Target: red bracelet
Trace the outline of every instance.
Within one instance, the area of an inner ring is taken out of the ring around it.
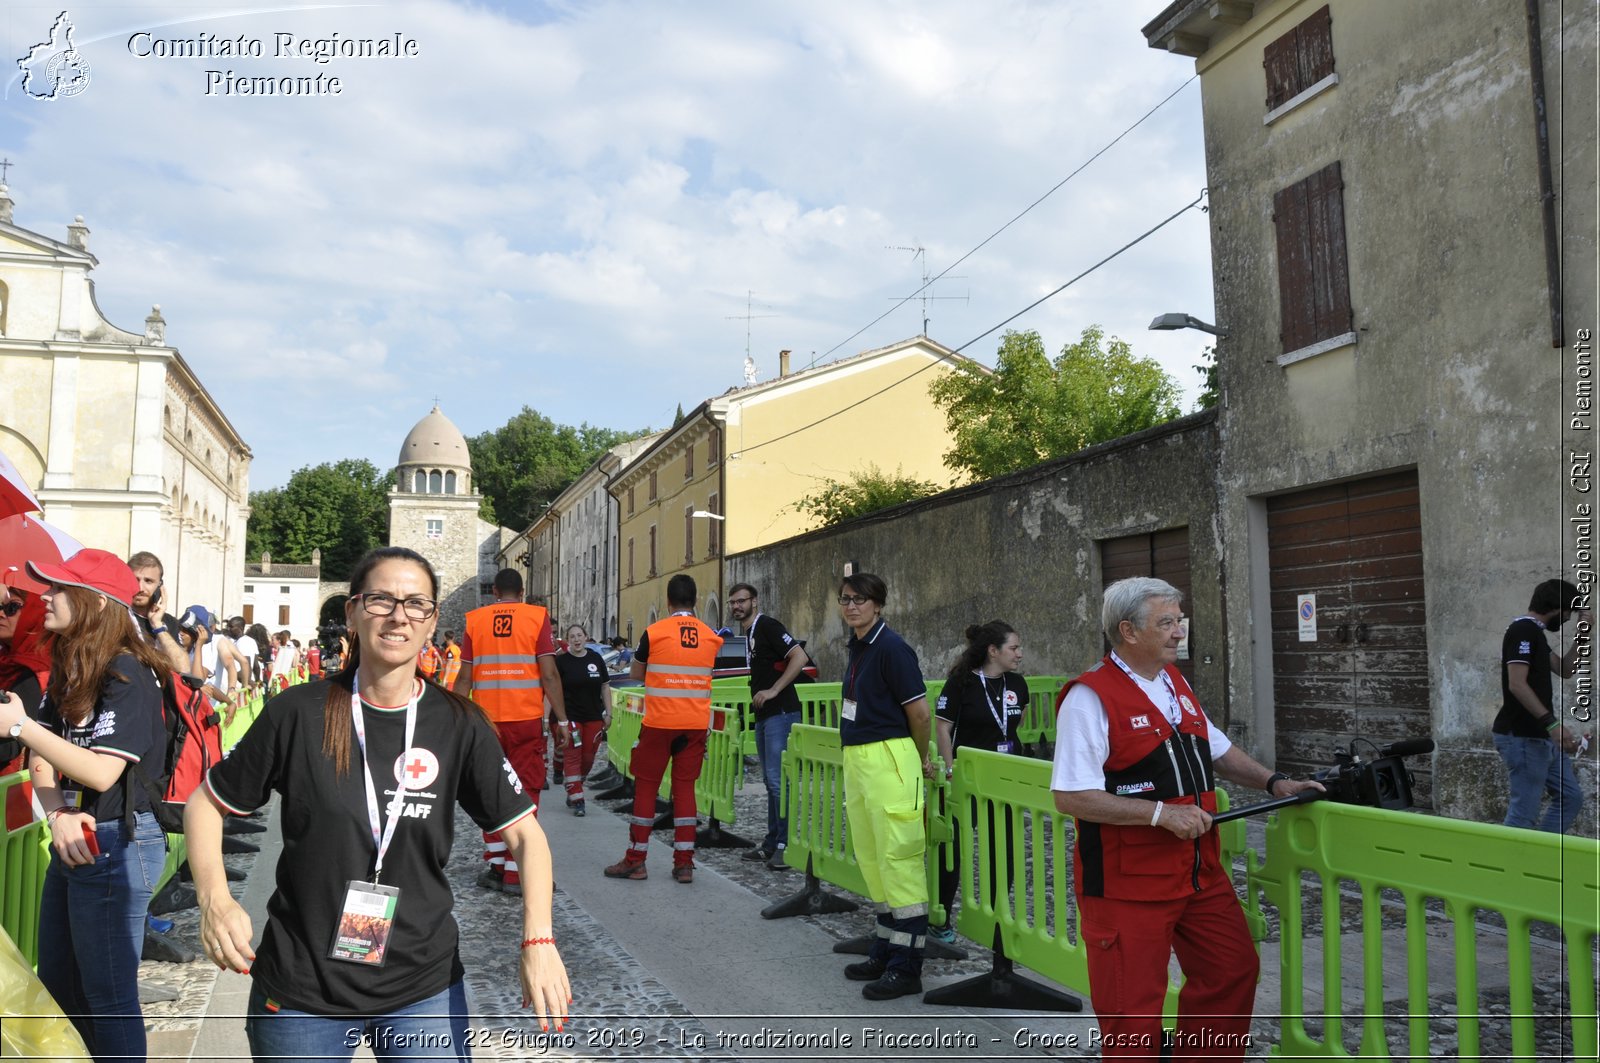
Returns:
[[[544,944],[555,945],[555,939],[553,937],[535,937],[522,940],[521,947],[525,949],[530,946]]]

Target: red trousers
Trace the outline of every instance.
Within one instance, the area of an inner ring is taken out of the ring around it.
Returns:
[[[592,768],[596,755],[599,734],[606,726],[603,720],[577,721],[576,728],[582,744],[574,745],[570,740],[563,752],[563,767],[565,788],[569,799],[581,799],[583,795],[583,782]]]
[[[1099,1050],[1103,1059],[1159,1059],[1164,1035],[1161,1026],[1170,955],[1175,952],[1187,980],[1180,992],[1177,1026],[1171,1035],[1174,1063],[1198,1060],[1241,1060],[1249,1046],[1248,1038],[1260,962],[1229,879],[1219,874],[1200,891],[1174,901],[1127,901],[1081,896],[1079,932],[1086,945],[1091,1000],[1098,1019],[1102,1042],[1088,1046]]]
[[[545,785],[545,758],[546,744],[544,720],[540,719],[498,722],[494,725],[507,760],[516,772],[524,790],[533,802],[535,816],[538,810],[539,792]],[[499,832],[483,833],[485,848],[484,859],[493,867],[502,867],[505,882],[520,885],[518,868]]]
[[[627,860],[638,862],[646,859],[651,826],[654,819],[656,798],[670,758],[674,833],[674,866],[692,866],[697,824],[696,783],[702,767],[707,741],[707,732],[702,729],[686,730],[655,728],[645,724],[632,751],[630,765],[634,776],[635,792]]]

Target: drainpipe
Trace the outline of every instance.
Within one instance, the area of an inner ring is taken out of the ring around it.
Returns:
[[[1560,268],[1560,257],[1550,152],[1546,94],[1540,30],[1539,0],[1525,0],[1531,85],[1535,116],[1539,186],[1542,209],[1552,343],[1553,348],[1564,348],[1564,317]]]

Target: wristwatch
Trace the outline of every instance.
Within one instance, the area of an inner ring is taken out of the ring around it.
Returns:
[[[23,727],[25,721],[20,720],[11,725],[7,732],[7,736],[14,740],[20,739]]]

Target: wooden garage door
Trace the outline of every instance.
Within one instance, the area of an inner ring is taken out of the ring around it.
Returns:
[[[1103,540],[1101,546],[1103,588],[1120,579],[1135,576],[1150,576],[1164,580],[1183,592],[1186,612],[1190,598],[1190,553],[1187,527],[1182,527],[1158,532]],[[1178,662],[1179,670],[1192,685],[1195,681],[1192,660],[1185,659]],[[1191,645],[1194,636],[1191,630]]]
[[[1277,767],[1296,774],[1326,767],[1358,736],[1382,746],[1401,739],[1431,736],[1419,496],[1415,471],[1307,490],[1267,500]],[[1301,594],[1316,595],[1317,628],[1315,641],[1300,642],[1297,606]],[[1407,760],[1416,777],[1418,804],[1431,808],[1431,782],[1428,757]]]

